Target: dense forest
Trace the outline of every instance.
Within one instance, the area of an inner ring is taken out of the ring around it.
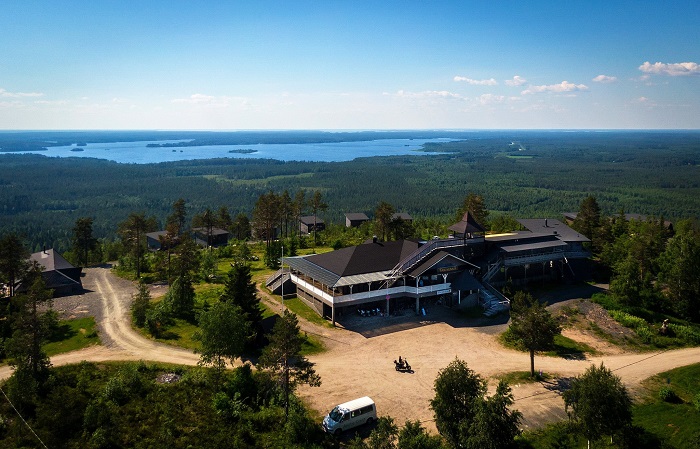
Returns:
[[[256,200],[265,192],[300,191],[320,191],[329,207],[320,215],[328,223],[342,223],[345,212],[364,212],[371,216],[380,200],[392,204],[398,211],[450,222],[466,193],[474,192],[482,196],[491,215],[507,214],[514,217],[561,216],[562,212],[575,211],[584,197],[594,195],[604,213],[612,215],[622,210],[675,220],[700,216],[700,132],[570,132],[518,131],[441,133],[414,132],[322,133],[318,132],[278,133],[128,133],[131,140],[193,138],[192,145],[267,142],[282,143],[284,138],[297,142],[379,138],[455,137],[463,140],[425,146],[430,155],[363,158],[340,163],[291,162],[257,159],[217,159],[138,165],[83,158],[48,158],[38,154],[1,154],[0,164],[0,231],[23,232],[33,251],[45,245],[63,251],[70,247],[70,232],[78,217],[93,217],[95,237],[114,238],[118,224],[135,210],[155,216],[162,224],[176,198],[185,198],[191,213],[226,206],[232,215],[243,213],[251,216]],[[22,133],[0,133],[0,148],[16,148],[17,142],[32,142],[35,147],[49,143],[64,144],[128,138],[122,133],[47,133],[32,141]]]

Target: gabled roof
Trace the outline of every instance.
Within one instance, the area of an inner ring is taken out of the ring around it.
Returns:
[[[467,210],[463,216],[461,221],[449,227],[448,229],[462,235],[465,235],[469,233],[482,233],[486,231],[474,218],[472,213],[471,215]]]
[[[30,256],[30,261],[35,261],[44,268],[44,271],[49,271],[76,268],[59,254],[52,249],[48,249],[43,251],[35,253]]]
[[[211,231],[212,236],[229,234],[229,232],[225,230],[218,228],[214,227]],[[203,233],[205,236],[207,233],[207,228],[205,227],[198,227],[196,228],[192,228],[192,230],[196,233]]]
[[[584,236],[568,226],[555,219],[544,218],[542,219],[518,219],[517,221],[530,231],[534,233],[540,233],[544,234],[555,235],[560,239],[566,242],[590,242],[590,239]]]
[[[163,231],[158,231],[146,233],[146,235],[147,237],[158,241],[161,236],[165,237],[168,233],[168,231],[162,230]]]
[[[367,221],[369,220],[368,216],[364,213],[345,213],[345,217],[350,220],[353,221],[360,221],[362,220]]]
[[[392,220],[401,219],[405,221],[411,221],[413,218],[408,213],[402,212],[397,212],[392,215]]]
[[[462,265],[470,265],[475,268],[479,267],[445,251],[438,251],[438,252],[422,263],[410,270],[407,274],[412,277],[416,277],[422,274],[445,259],[451,259],[457,262]]]
[[[327,253],[308,256],[285,258],[284,263],[330,286],[343,285],[364,281],[368,282],[375,280],[386,279],[386,274],[390,272],[397,263],[405,258],[419,247],[418,242],[407,240],[400,241],[367,243],[352,247],[344,248]],[[352,276],[352,281],[341,281]]]
[[[304,216],[300,217],[300,222],[307,225],[313,225],[314,223],[319,224],[323,224],[324,222],[321,218],[317,217],[316,217],[314,221],[314,216],[312,215],[310,216]]]

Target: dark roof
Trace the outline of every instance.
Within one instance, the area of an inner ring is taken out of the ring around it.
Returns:
[[[159,237],[164,236],[165,236],[169,233],[167,231],[163,230],[164,231],[159,231],[146,233],[146,235],[147,237],[155,240],[159,240]]]
[[[392,215],[392,220],[401,219],[407,221],[408,221],[412,220],[412,216],[407,213],[403,212],[397,212]]]
[[[300,217],[300,222],[307,225],[313,225],[314,223],[319,224],[323,224],[324,222],[321,218],[317,217],[314,221],[314,216],[312,215],[310,216],[306,216]]]
[[[368,216],[364,213],[345,213],[345,217],[352,221],[358,221],[363,220],[367,221],[369,220]]]
[[[322,254],[308,256],[308,260],[340,276],[348,276],[367,273],[391,270],[398,263],[418,248],[419,244],[414,241],[404,240],[386,242],[368,243]]]
[[[505,245],[501,246],[502,250],[509,253],[522,251],[529,250],[538,250],[546,248],[562,247],[566,247],[569,245],[565,242],[557,239],[552,240],[527,243],[512,245]]]
[[[518,219],[517,221],[527,229],[534,233],[538,233],[555,235],[562,240],[566,242],[590,242],[590,239],[584,236],[568,226],[555,219],[547,218],[541,219]]]
[[[214,227],[211,232],[211,236],[229,234],[229,231]],[[207,233],[207,228],[205,227],[196,227],[198,228],[193,228],[192,231],[206,235]]]
[[[474,219],[473,215],[468,212],[466,212],[463,216],[461,221],[447,228],[459,234],[465,235],[469,233],[482,233],[486,230]]]
[[[44,271],[49,271],[65,269],[76,268],[66,260],[59,254],[52,249],[48,249],[43,251],[35,253],[30,256],[30,261],[35,261],[44,268]]]
[[[446,258],[450,258],[462,263],[463,264],[468,264],[476,268],[478,268],[477,266],[466,261],[445,251],[438,251],[438,252],[422,263],[410,270],[407,274],[412,277],[416,277],[422,274],[441,261]]]

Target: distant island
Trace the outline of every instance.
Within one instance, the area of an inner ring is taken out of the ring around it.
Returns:
[[[69,151],[76,152],[82,152],[85,150],[81,148],[74,148]]]
[[[252,149],[232,149],[228,151],[228,153],[245,154],[249,154],[256,153],[259,151]]]

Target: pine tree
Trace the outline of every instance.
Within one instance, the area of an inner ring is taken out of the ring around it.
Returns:
[[[252,280],[252,276],[250,266],[246,263],[234,263],[227,275],[224,291],[220,298],[221,302],[228,302],[241,308],[243,316],[250,324],[251,331],[256,338],[262,333],[262,311],[255,284]]]

